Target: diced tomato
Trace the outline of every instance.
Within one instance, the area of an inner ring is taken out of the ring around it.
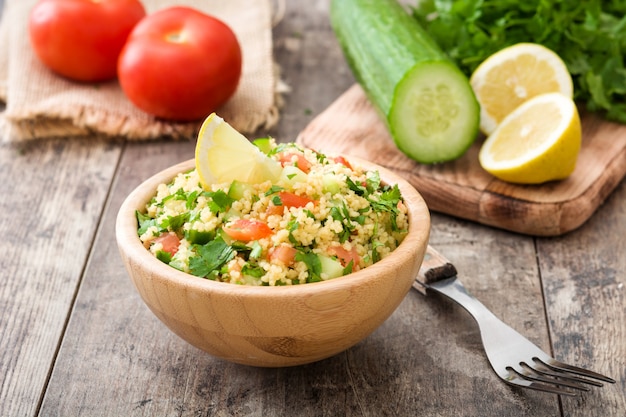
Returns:
[[[342,156],[338,156],[334,158],[333,157],[334,162],[342,164],[347,167],[347,168],[352,169],[352,167],[350,163]]]
[[[309,203],[317,204],[317,201],[307,197],[298,195],[290,192],[283,191],[278,193],[278,195],[284,207],[295,207],[297,208],[306,206]]]
[[[174,256],[177,252],[180,244],[180,240],[177,235],[173,232],[168,232],[170,233],[165,233],[158,237],[154,240],[154,244],[159,243],[162,245],[162,251],[167,252],[171,255]]]
[[[267,207],[266,211],[266,215],[281,215],[283,214],[285,209],[283,205],[277,205],[271,204]]]
[[[286,151],[281,153],[277,154],[278,159],[282,166],[291,165],[295,166],[305,173],[309,172],[311,167],[311,163],[300,153]]]
[[[290,192],[282,191],[277,194],[281,201],[282,205],[270,205],[266,211],[268,215],[277,214],[283,214],[285,209],[293,207],[299,208],[304,207],[309,203],[316,205],[318,201],[307,197],[298,195]]]
[[[279,261],[288,266],[292,265],[295,261],[297,250],[291,246],[284,244],[280,245],[270,249],[268,256],[271,262]]]
[[[261,239],[270,236],[272,232],[271,228],[266,223],[257,220],[243,219],[238,219],[229,223],[223,227],[224,232],[230,237],[236,240],[246,242]]]
[[[328,252],[331,256],[336,256],[341,263],[344,267],[348,265],[353,260],[353,271],[357,271],[360,260],[360,258],[354,246],[350,251],[346,250],[343,246],[338,245],[334,245],[329,247]]]

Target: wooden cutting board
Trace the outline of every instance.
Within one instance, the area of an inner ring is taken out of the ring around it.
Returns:
[[[366,97],[360,86],[354,85],[318,116],[299,134],[297,143],[326,153],[360,157],[395,171],[413,184],[422,195],[431,210],[516,232],[538,236],[557,236],[576,229],[590,217],[626,174],[626,126],[606,121],[593,114],[581,114],[583,127],[583,144],[575,171],[568,179],[539,185],[513,185],[496,179],[482,169],[478,162],[478,152],[483,139],[479,139],[464,156],[453,162],[434,165],[425,165],[417,163],[398,151],[381,119]]]

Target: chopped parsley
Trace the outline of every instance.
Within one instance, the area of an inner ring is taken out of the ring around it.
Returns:
[[[136,215],[138,222],[139,225],[138,230],[138,235],[141,236],[146,233],[146,232],[149,228],[153,226],[157,226],[157,220],[149,216],[138,211],[136,211]]]
[[[200,245],[196,246],[196,255],[189,258],[189,266],[190,272],[194,275],[214,279],[221,267],[233,259],[236,253],[234,249],[224,241],[220,236],[205,245]]]
[[[542,44],[555,52],[563,59],[573,79],[575,99],[586,103],[587,109],[591,111],[600,111],[608,119],[626,123],[626,18],[626,3],[622,0],[582,0],[578,1],[512,0],[487,1],[481,0],[425,0],[419,2],[413,13],[429,34],[460,68],[469,76],[481,62],[494,53],[508,46],[522,42],[530,42]]]
[[[222,190],[218,190],[214,192],[208,192],[202,193],[205,195],[211,199],[211,200],[208,204],[210,210],[214,213],[226,212],[230,208],[232,204],[235,200]]]
[[[322,266],[321,262],[319,258],[315,253],[309,251],[299,250],[296,255],[296,261],[300,261],[304,263],[307,267],[309,275],[306,281],[307,283],[314,282],[318,282],[322,280],[321,275],[322,270]]]

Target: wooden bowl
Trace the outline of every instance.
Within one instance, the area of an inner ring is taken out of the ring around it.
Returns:
[[[409,290],[422,262],[428,241],[430,228],[430,215],[424,200],[409,183],[386,169],[351,157],[351,163],[369,170],[376,169],[386,184],[398,184],[409,211],[409,232],[403,242],[386,258],[357,272],[328,281],[291,286],[271,287],[241,286],[199,278],[179,271],[157,260],[142,244],[137,235],[136,210],[143,211],[146,204],[155,193],[158,184],[169,182],[177,174],[194,168],[194,160],[189,160],[158,173],[137,187],[126,199],[119,210],[116,225],[117,243],[126,268],[140,296],[152,312],[173,332],[194,346],[222,359],[242,364],[265,367],[294,366],[313,362],[332,356],[349,348],[365,338],[384,322],[399,305]]]

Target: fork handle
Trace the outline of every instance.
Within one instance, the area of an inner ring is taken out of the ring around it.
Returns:
[[[457,270],[451,262],[429,245],[428,245],[422,265],[412,287],[426,295],[426,288],[440,293],[446,296],[460,305],[472,315],[475,319],[486,320],[495,320],[500,321],[492,312],[470,293],[457,278]]]
[[[457,271],[453,264],[431,246],[428,245],[423,261],[415,281],[413,287],[424,294],[426,289],[432,283],[456,276],[457,275]]]

